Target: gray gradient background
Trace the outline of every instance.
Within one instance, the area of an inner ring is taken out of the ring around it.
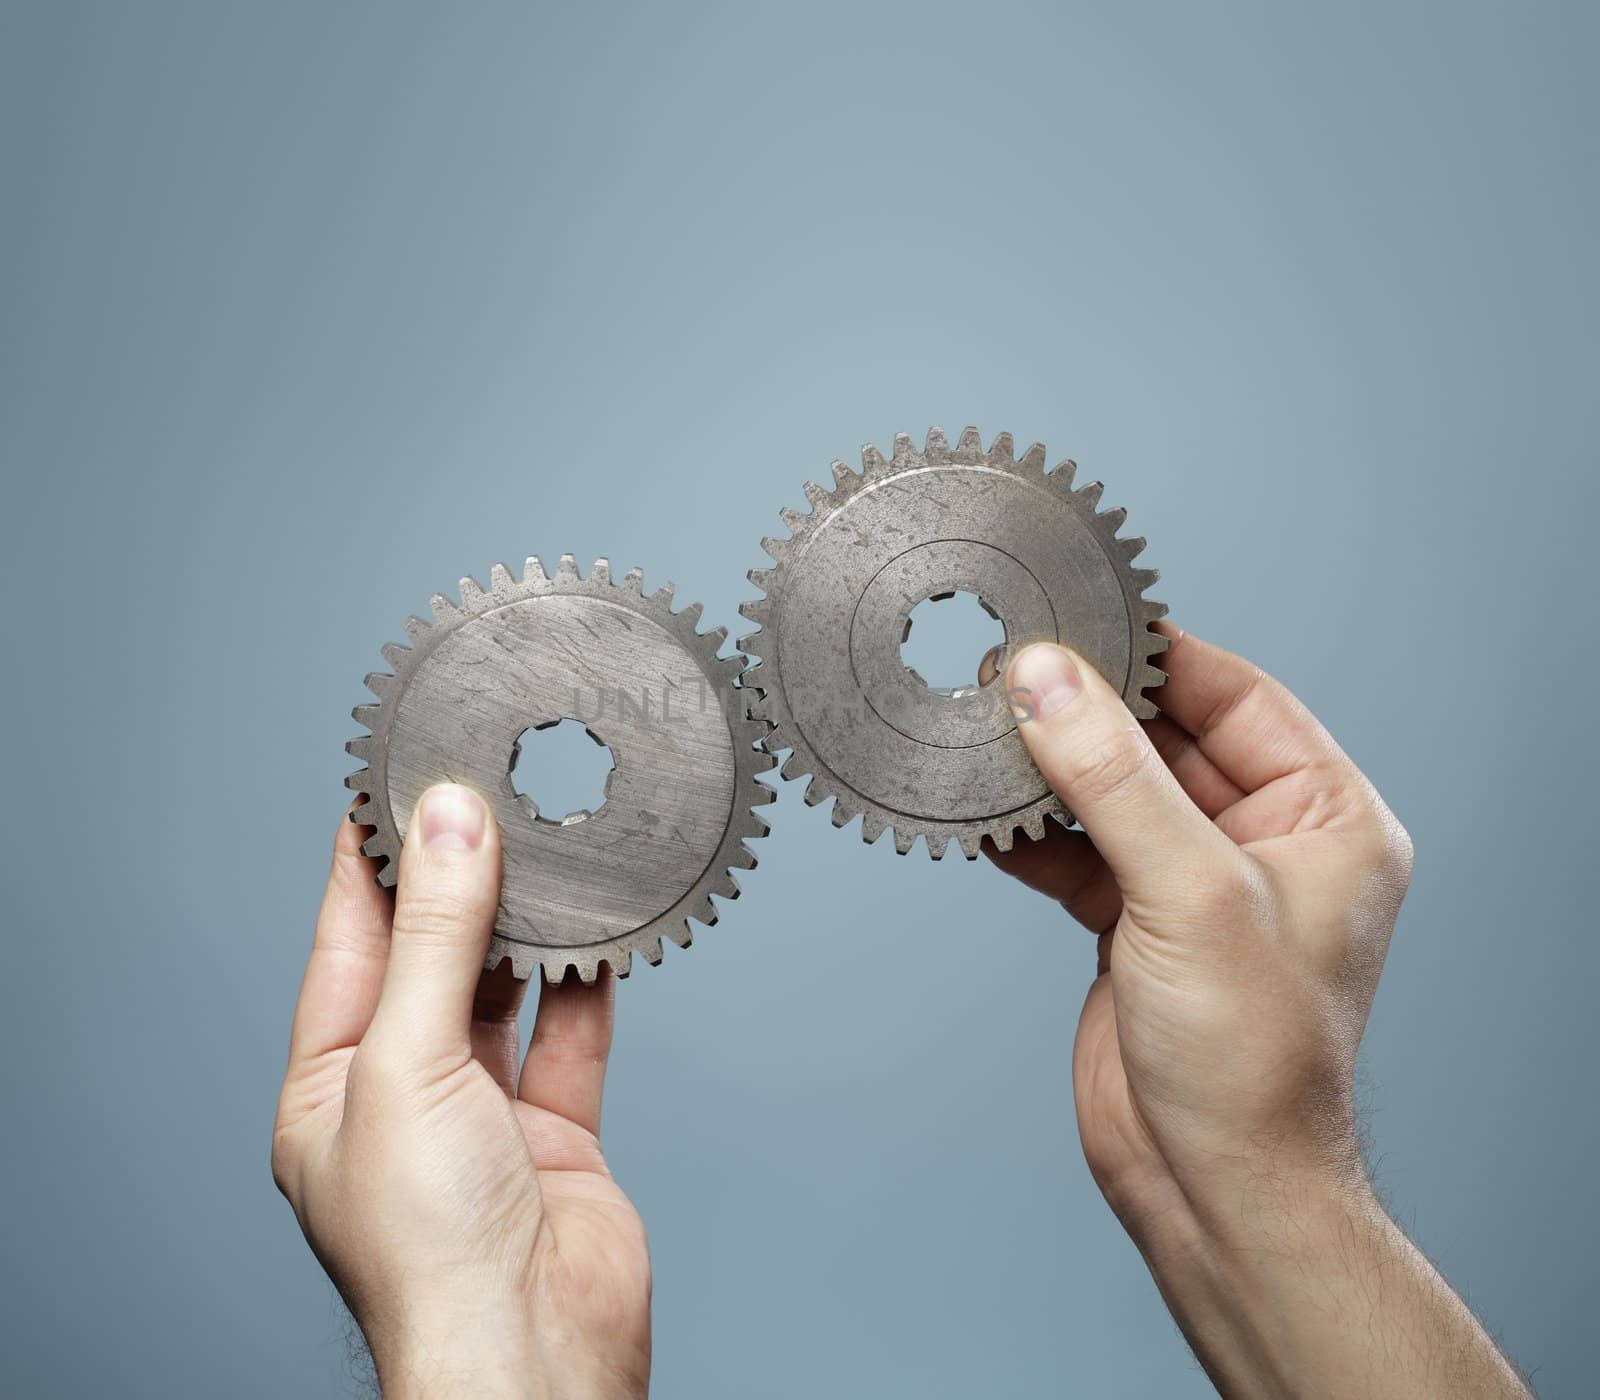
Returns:
[[[1593,871],[1591,573],[1597,361],[1595,11],[1553,5],[712,7],[0,5],[0,382],[6,643],[3,1358],[9,1395],[286,1396],[348,1389],[339,1315],[266,1170],[271,1108],[365,671],[429,592],[531,551],[640,564],[731,626],[777,509],[865,441],[972,422],[1076,457],[1145,535],[1176,618],[1276,671],[1326,720],[1412,829],[1419,858],[1366,1048],[1379,1172],[1399,1215],[1551,1397],[1591,1393],[1596,1158]],[[649,1223],[657,1268],[658,1396],[1196,1396],[1210,1393],[1082,1165],[1069,1105],[1068,1048],[1094,948],[1053,909],[986,868],[864,847],[787,788],[743,900],[695,946],[625,986],[606,1123],[610,1159]]]

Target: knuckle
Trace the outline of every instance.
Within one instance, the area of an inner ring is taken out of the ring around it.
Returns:
[[[294,1205],[298,1195],[299,1169],[300,1156],[296,1143],[288,1130],[281,1126],[274,1129],[270,1158],[273,1181],[280,1193]]]
[[[1209,872],[1202,882],[1200,902],[1208,918],[1215,922],[1233,924],[1253,924],[1265,922],[1270,895],[1260,874],[1240,860],[1226,862],[1220,869]]]
[[[1137,788],[1145,777],[1154,749],[1132,730],[1119,730],[1096,741],[1076,756],[1070,771],[1070,798],[1079,802],[1100,803],[1114,801]]]
[[[413,941],[447,943],[456,941],[464,926],[483,916],[488,901],[482,893],[459,881],[431,881],[408,892],[395,917],[396,933]]]
[[[1409,887],[1414,862],[1415,847],[1411,835],[1401,822],[1385,807],[1385,865],[1402,889]]]
[[[1408,887],[1414,860],[1414,844],[1409,833],[1371,784],[1365,784],[1361,829],[1364,835],[1362,854],[1367,864],[1383,873],[1403,890]]]
[[[359,1046],[350,1064],[347,1093],[349,1098],[363,1100],[385,1100],[403,1092],[409,1085],[411,1070],[404,1057],[376,1035],[369,1035]]]

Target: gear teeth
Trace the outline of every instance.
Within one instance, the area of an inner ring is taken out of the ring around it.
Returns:
[[[1171,645],[1170,639],[1162,634],[1147,631],[1145,637],[1147,648],[1147,657],[1152,658],[1168,650]]]
[[[803,527],[806,520],[806,514],[786,506],[781,508],[778,513],[781,521],[790,530],[791,536],[798,533]]]
[[[1136,589],[1141,593],[1159,581],[1159,571],[1145,568],[1135,568],[1130,571],[1130,575],[1134,582]]]
[[[789,756],[783,763],[780,772],[783,779],[791,781],[805,775],[806,770],[804,757],[797,750],[791,752]]]
[[[391,642],[381,648],[393,671],[368,673],[365,686],[381,703],[356,705],[351,715],[372,731],[346,742],[348,753],[370,764],[344,776],[344,784],[357,795],[348,816],[373,832],[362,844],[363,854],[376,862],[375,878],[382,887],[396,884],[401,840],[385,798],[383,765],[393,711],[418,663],[448,630],[501,605],[565,589],[599,600],[601,592],[619,586],[604,555],[595,560],[587,577],[580,574],[574,555],[561,555],[554,577],[547,575],[537,555],[528,557],[520,583],[503,563],[491,567],[489,592],[469,576],[461,581],[461,605],[442,593],[429,599],[436,621],[411,616],[404,628],[414,646]],[[741,892],[734,870],[756,869],[757,858],[745,841],[767,836],[771,825],[752,809],[775,801],[776,793],[757,776],[778,761],[757,747],[772,727],[755,709],[760,690],[741,691],[738,682],[747,665],[743,656],[719,656],[729,637],[726,627],[698,631],[704,608],[696,601],[673,613],[674,585],[667,583],[645,600],[643,572],[634,567],[619,584],[681,623],[680,639],[710,680],[727,684],[735,697],[718,697],[735,747],[738,803],[730,812],[715,862],[697,879],[695,890],[654,920],[654,929],[675,919],[682,932],[668,930],[671,940],[688,949],[692,942],[690,919],[711,926],[719,920],[717,899],[736,900]],[[655,965],[662,960],[661,940],[652,934],[648,943],[635,943],[631,934],[566,954],[495,934],[486,968],[511,960],[514,976],[527,979],[539,967],[548,982],[559,983],[570,969],[591,984],[607,966],[619,977],[627,977],[635,950]],[[569,814],[565,826],[590,813]],[[536,813],[534,805],[523,797],[520,804]]]
[[[1078,466],[1070,457],[1051,467],[1044,445],[1034,442],[1018,458],[1014,436],[997,432],[986,452],[976,427],[964,428],[953,449],[941,427],[933,426],[920,450],[906,433],[895,434],[889,459],[870,443],[862,448],[860,477],[838,462],[833,463],[834,494],[809,481],[804,488],[811,514],[782,513],[794,536],[786,540],[762,540],[775,565],[749,574],[764,596],[739,608],[760,630],[738,640],[738,651],[754,659],[739,681],[754,698],[749,713],[772,722],[773,730],[759,745],[768,753],[786,751],[780,770],[785,781],[807,778],[802,799],[811,807],[833,799],[830,822],[842,827],[861,815],[862,840],[869,844],[889,829],[898,853],[908,854],[920,836],[933,859],[941,859],[955,844],[969,860],[981,855],[986,834],[1000,850],[1012,850],[1020,832],[1032,839],[1042,839],[1048,818],[1070,828],[1073,820],[1056,798],[1041,799],[1016,820],[945,824],[908,818],[909,832],[895,827],[893,813],[878,810],[828,773],[802,736],[784,732],[778,719],[787,718],[775,627],[786,571],[807,548],[807,537],[818,528],[819,518],[848,504],[857,483],[930,466],[983,466],[1034,477],[1073,498],[1073,506],[1094,531],[1128,590],[1131,583],[1140,593],[1157,579],[1154,572],[1123,568],[1146,549],[1143,536],[1122,540],[1117,533],[1127,521],[1124,508],[1098,510],[1104,486],[1096,481],[1077,488]],[[1124,592],[1134,632],[1134,668],[1128,677],[1132,711],[1140,716],[1155,708],[1141,691],[1161,685],[1166,675],[1147,661],[1167,645],[1148,625],[1166,613],[1165,605]]]

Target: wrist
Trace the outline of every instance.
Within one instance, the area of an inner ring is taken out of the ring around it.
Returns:
[[[411,1397],[541,1397],[549,1393],[528,1319],[521,1309],[488,1304],[463,1306],[459,1300],[418,1300],[408,1300],[383,1319],[361,1320],[384,1400],[407,1400]]]
[[[1361,1352],[1348,1328],[1370,1325],[1370,1280],[1386,1272],[1386,1261],[1405,1248],[1403,1238],[1383,1211],[1363,1172],[1258,1173],[1187,1193],[1183,1206],[1134,1234],[1165,1300],[1218,1389],[1227,1396],[1342,1395],[1339,1367]]]

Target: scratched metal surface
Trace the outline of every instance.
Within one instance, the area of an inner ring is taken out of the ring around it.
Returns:
[[[352,712],[371,732],[346,746],[369,765],[346,780],[367,798],[352,816],[376,830],[363,849],[386,860],[377,878],[392,885],[410,814],[428,786],[445,781],[469,785],[489,800],[500,826],[504,856],[503,898],[486,966],[509,959],[518,978],[541,966],[554,982],[571,966],[591,982],[604,964],[626,977],[634,952],[659,963],[663,936],[686,948],[692,939],[689,919],[712,925],[718,916],[710,896],[737,897],[732,869],[755,866],[745,839],[765,834],[766,823],[750,809],[773,799],[755,775],[774,761],[753,748],[766,726],[745,716],[743,693],[733,687],[743,659],[717,657],[725,629],[697,633],[698,604],[673,612],[671,585],[645,596],[639,570],[614,583],[604,559],[585,578],[566,555],[552,578],[530,557],[521,580],[497,564],[487,591],[470,578],[461,580],[459,603],[435,594],[432,621],[408,619],[409,646],[389,644],[383,654],[395,670],[366,678],[379,703]],[[521,733],[574,719],[611,750],[615,763],[600,807],[550,820],[511,783]]]
[[[1131,563],[1146,545],[1142,538],[1118,538],[1125,510],[1099,510],[1100,483],[1074,487],[1075,465],[1068,460],[1047,473],[1045,449],[1036,444],[1018,457],[1010,434],[1000,433],[985,452],[976,429],[968,427],[952,449],[936,427],[920,451],[899,434],[890,459],[867,447],[859,474],[835,462],[833,491],[807,482],[811,513],[783,511],[791,538],[763,541],[776,566],[750,574],[767,596],[742,610],[763,629],[738,643],[758,660],[741,682],[763,692],[757,712],[777,726],[765,742],[769,751],[793,750],[782,771],[785,779],[811,774],[806,801],[834,799],[833,824],[843,827],[859,814],[868,843],[892,828],[895,849],[906,854],[920,835],[936,860],[953,841],[972,859],[986,836],[1008,850],[1018,830],[1041,839],[1046,818],[1072,820],[1027,755],[1002,676],[1009,656],[1031,641],[1065,641],[1091,660],[1141,718],[1156,714],[1144,691],[1165,679],[1152,660],[1167,644],[1149,628],[1167,609],[1142,595],[1158,576]],[[1005,641],[981,685],[953,690],[935,689],[902,664],[900,648],[919,602],[960,590],[973,593],[1005,627]]]

